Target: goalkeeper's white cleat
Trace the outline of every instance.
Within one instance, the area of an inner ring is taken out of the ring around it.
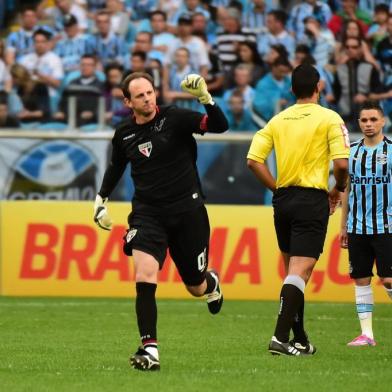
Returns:
[[[213,314],[217,314],[221,309],[223,302],[223,295],[221,291],[219,279],[219,277],[215,270],[210,270],[209,272],[214,279],[216,283],[214,291],[211,292],[206,295],[207,299],[207,303],[209,311]]]
[[[143,348],[139,347],[138,351],[130,358],[130,365],[135,369],[145,371],[155,371],[160,370],[160,364],[159,360],[149,353]]]

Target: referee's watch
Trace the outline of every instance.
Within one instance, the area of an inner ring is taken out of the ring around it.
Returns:
[[[346,185],[342,186],[338,186],[336,183],[335,187],[338,191],[343,193],[343,191],[344,193],[346,189]]]

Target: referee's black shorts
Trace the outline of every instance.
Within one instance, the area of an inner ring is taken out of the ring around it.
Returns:
[[[275,229],[280,250],[292,256],[300,256],[318,259],[323,250],[329,216],[329,206],[328,195],[326,191],[314,188],[294,187],[278,188],[273,197],[274,219]]]
[[[125,254],[132,255],[132,250],[139,250],[153,256],[158,261],[160,270],[165,260],[168,248],[173,260],[184,283],[189,286],[194,286],[199,285],[204,281],[208,263],[208,259],[210,228],[209,221],[206,209],[203,205],[188,211],[176,214],[152,215],[141,214],[137,212],[132,212],[128,218],[129,228],[124,238],[124,245],[123,249]]]

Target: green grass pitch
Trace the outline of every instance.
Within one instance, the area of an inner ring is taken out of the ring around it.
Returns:
[[[210,315],[203,300],[158,300],[158,312],[161,371],[154,373],[139,372],[128,367],[128,356],[137,349],[138,341],[133,300],[118,299],[32,298],[4,298],[0,299],[0,392],[25,391],[125,391],[129,392],[144,391],[215,391],[317,391],[391,391],[392,373],[390,362],[392,358],[392,307],[387,304],[376,304],[373,323],[377,347],[349,348],[345,344],[359,333],[359,325],[353,304],[310,303],[306,305],[306,325],[312,341],[319,350],[314,357],[296,358],[270,356],[266,349],[275,324],[278,302],[244,301],[226,301],[219,316]]]

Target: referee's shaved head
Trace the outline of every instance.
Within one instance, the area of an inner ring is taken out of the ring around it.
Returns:
[[[292,74],[292,91],[297,99],[307,98],[311,98],[317,89],[317,85],[320,79],[320,75],[316,68],[312,65],[308,64],[301,64],[295,68]]]

